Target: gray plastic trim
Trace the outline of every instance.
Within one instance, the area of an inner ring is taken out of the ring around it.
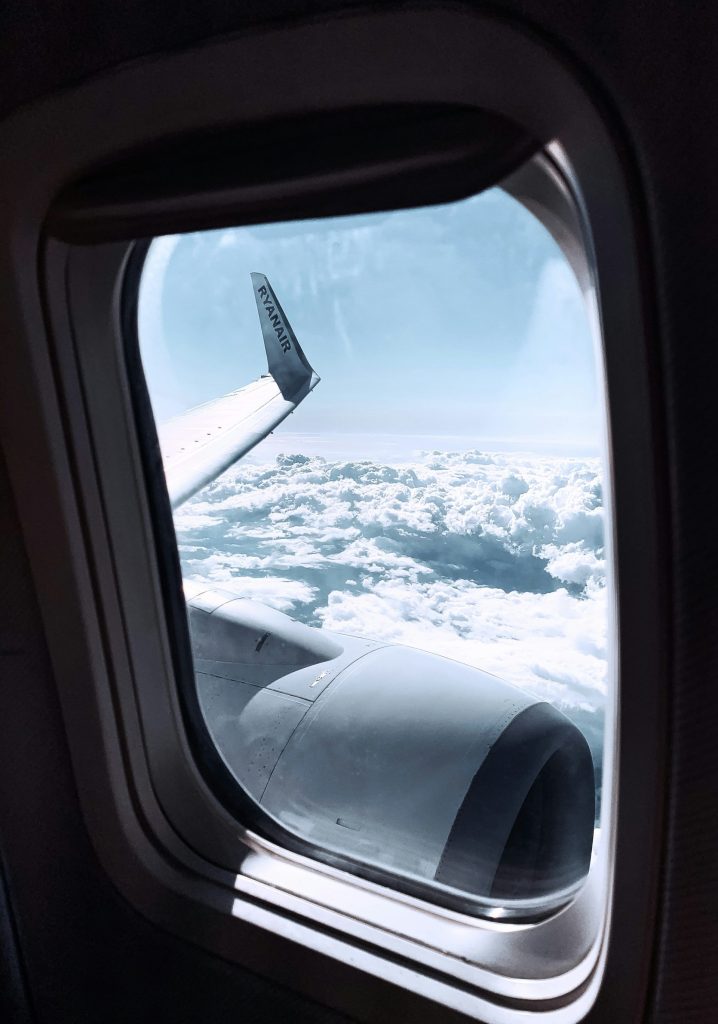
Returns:
[[[343,871],[339,860],[335,868],[282,848],[249,830],[238,836],[237,823],[220,809],[202,781],[185,746],[168,747],[166,701],[175,720],[181,719],[171,662],[150,661],[145,638],[134,657],[139,719],[144,737],[143,745],[154,793],[171,824],[199,857],[224,869],[239,860],[241,867],[232,883],[239,894],[262,896],[285,894],[279,905],[357,938],[369,932],[380,947],[468,985],[478,986],[502,999],[521,999],[537,1006],[566,998],[590,985],[603,950],[612,827],[610,802],[603,820],[600,843],[589,876],[576,897],[561,912],[533,926],[509,925],[510,913],[500,900],[483,910],[495,924],[394,891]],[[71,248],[67,251],[67,300],[73,315],[76,351],[95,446],[106,455],[97,459],[104,496],[104,509],[115,544],[115,560],[128,638],[142,637],[153,608],[137,589],[143,565],[151,568],[159,602],[159,585],[153,558],[149,510],[145,504],[140,520],[130,521],[127,494],[129,474],[138,481],[143,476],[123,363],[123,344],[119,332],[119,310],[113,332],[99,334],[96,325],[110,294],[117,293],[127,249],[116,243],[106,247]],[[545,155],[535,159],[536,174],[542,181],[549,172],[568,187],[552,159]],[[604,785],[611,789],[612,715],[608,713]],[[121,385],[112,395],[108,388],[107,366],[113,364]],[[130,449],[119,450],[118,436],[132,437]],[[136,539],[145,530],[146,548],[138,549]],[[530,901],[522,902],[522,915],[531,913]],[[446,888],[446,899],[456,899],[457,892]],[[588,303],[596,299],[593,291],[584,292]],[[536,900],[536,910],[543,913],[544,901]],[[90,274],[94,287],[85,287]],[[440,894],[441,882],[432,885]]]

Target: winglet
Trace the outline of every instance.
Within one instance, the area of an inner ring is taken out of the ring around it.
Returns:
[[[265,275],[251,272],[252,281],[267,358],[268,368],[284,399],[298,403],[316,386],[320,379],[307,360],[282,308]]]

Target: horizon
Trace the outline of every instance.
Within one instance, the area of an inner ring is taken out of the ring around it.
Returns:
[[[283,454],[302,454],[312,457],[322,457],[328,460],[344,460],[360,458],[391,463],[391,460],[410,461],[436,451],[448,454],[474,451],[489,455],[498,454],[503,455],[547,457],[589,460],[603,459],[603,447],[595,440],[579,439],[571,442],[564,438],[554,439],[479,437],[450,434],[389,434],[379,431],[360,432],[335,430],[330,433],[317,433],[285,430],[281,424],[276,432],[265,438],[242,459],[257,464]]]

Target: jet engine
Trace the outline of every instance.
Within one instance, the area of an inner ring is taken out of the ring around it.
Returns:
[[[592,759],[585,737],[559,710],[492,675],[457,662],[410,648],[308,627],[279,612],[221,590],[201,590],[188,598],[188,611],[200,705],[215,746],[238,782],[260,807],[289,830],[330,853],[492,901],[528,900],[573,891],[587,874],[592,846],[595,796]]]

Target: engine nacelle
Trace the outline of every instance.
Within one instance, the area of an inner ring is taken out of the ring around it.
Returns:
[[[207,726],[224,761],[245,790],[270,815],[291,831],[324,850],[404,875],[496,901],[529,900],[571,891],[584,878],[589,866],[594,824],[594,776],[589,746],[580,731],[557,709],[478,669],[414,649],[313,629],[259,604],[218,591],[204,591],[187,601],[199,697]]]

